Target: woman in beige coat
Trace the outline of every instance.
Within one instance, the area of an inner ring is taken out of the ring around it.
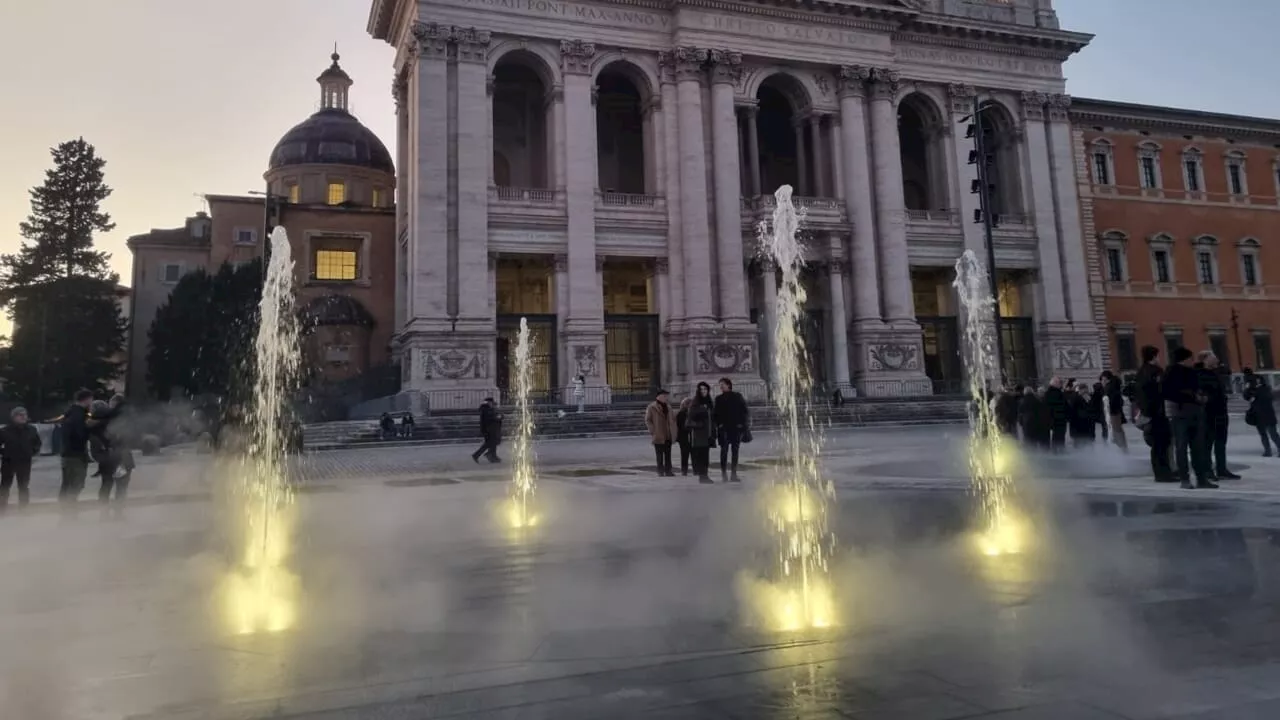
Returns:
[[[677,431],[676,413],[669,407],[667,390],[662,389],[657,392],[654,401],[645,410],[645,423],[654,446],[657,463],[657,472],[660,477],[674,477],[671,456],[672,443],[676,439]]]

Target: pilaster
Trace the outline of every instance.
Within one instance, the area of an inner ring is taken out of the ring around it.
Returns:
[[[457,153],[457,283],[456,281],[458,323],[495,333],[494,316],[490,308],[490,297],[481,285],[469,280],[483,276],[488,262],[488,196],[489,176],[493,161],[489,144],[492,131],[489,110],[487,56],[491,33],[473,28],[454,28],[452,36],[457,48],[456,86],[457,90],[457,126],[453,140]]]
[[[1037,240],[1039,276],[1037,304],[1044,314],[1039,318],[1043,331],[1067,322],[1063,264],[1060,256],[1057,229],[1055,204],[1046,131],[1044,123],[1044,108],[1047,98],[1042,92],[1022,92],[1021,103],[1027,166],[1030,170],[1031,210],[1034,217]]]
[[[661,122],[665,141],[658,149],[664,156],[664,189],[667,211],[668,257],[676,259],[669,271],[670,305],[663,331],[668,334],[677,333],[683,328],[686,312],[683,258],[682,196],[681,191],[681,161],[677,93],[677,73],[674,52],[661,50],[658,55],[662,102]],[[668,347],[672,344],[668,338]]]
[[[730,327],[749,328],[743,258],[743,236],[741,224],[741,178],[738,127],[734,105],[734,88],[741,75],[741,54],[728,50],[710,50],[712,86],[712,131],[718,263],[719,314],[721,322]]]
[[[681,198],[681,222],[685,288],[685,321],[688,328],[708,329],[715,324],[711,290],[710,224],[708,211],[706,153],[704,137],[702,98],[709,53],[704,49],[678,46],[672,53],[677,84],[678,137]]]

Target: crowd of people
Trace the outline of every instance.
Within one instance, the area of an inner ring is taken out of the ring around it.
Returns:
[[[1065,451],[1069,437],[1072,445],[1079,447],[1093,444],[1100,434],[1104,441],[1110,437],[1119,448],[1127,449],[1127,440],[1124,429],[1124,389],[1119,378],[1107,370],[1092,387],[1086,383],[1054,377],[1047,386],[1040,388],[1017,385],[1006,388],[990,400],[995,426],[1006,436],[1019,438],[1026,446],[1056,452]]]

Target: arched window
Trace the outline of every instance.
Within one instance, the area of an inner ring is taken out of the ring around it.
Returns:
[[[903,99],[898,108],[898,126],[905,204],[906,210],[940,210],[947,208],[944,150],[941,140],[942,120],[936,105],[927,97],[919,93],[914,93]]]
[[[596,78],[596,90],[598,187],[608,193],[646,194],[650,189],[646,171],[646,123],[647,86],[633,66],[624,62],[615,62],[606,67]]]
[[[810,181],[814,164],[805,148],[813,144],[809,141],[809,123],[804,122],[804,114],[808,107],[807,95],[798,81],[788,75],[776,74],[764,80],[756,94],[758,104],[756,141],[758,149],[762,192],[768,195],[783,184],[791,185],[798,196],[812,195],[814,186]]]
[[[547,104],[551,89],[544,78],[548,77],[543,60],[527,52],[517,51],[506,55],[496,64],[493,75],[493,123],[494,185],[502,187],[550,188],[552,180],[549,164],[548,139],[550,125],[548,121]]]
[[[982,111],[983,115],[984,148],[995,157],[988,174],[989,182],[995,186],[992,196],[992,212],[1001,216],[1019,215],[1023,214],[1018,156],[1018,138],[1017,127],[1008,109],[995,101],[984,104]]]

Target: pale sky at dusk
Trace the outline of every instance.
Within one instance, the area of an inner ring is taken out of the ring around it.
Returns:
[[[126,238],[154,227],[175,227],[202,206],[199,193],[242,193],[260,188],[269,151],[284,132],[315,110],[319,95],[314,79],[324,68],[337,40],[343,65],[354,80],[352,110],[394,151],[393,102],[390,95],[392,48],[365,35],[368,0],[109,0],[42,0],[38,2],[6,2],[0,12],[0,66],[8,69],[0,180],[0,252],[13,252],[19,245],[18,224],[29,213],[28,189],[42,181],[53,144],[82,135],[107,159],[107,182],[116,191],[105,204],[118,229],[97,239],[126,284],[130,278]],[[1068,92],[1075,95],[1280,118],[1280,97],[1273,79],[1275,27],[1280,27],[1280,1],[1267,0],[1057,0],[1062,27],[1098,35],[1090,47],[1067,64]]]

